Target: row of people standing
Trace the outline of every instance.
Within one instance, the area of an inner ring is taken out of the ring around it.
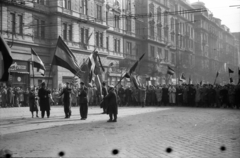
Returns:
[[[20,107],[29,106],[29,89],[24,90],[20,87],[12,87],[2,86],[4,87],[0,87],[0,106],[4,108],[9,107]]]
[[[240,101],[238,96],[240,96],[239,91],[239,85],[225,85],[225,86],[205,84],[206,85],[192,85],[185,84],[181,85],[166,85],[152,86],[152,85],[145,87],[139,87],[139,89],[132,87],[127,87],[126,89],[121,85],[118,91],[118,95],[120,100],[119,103],[121,106],[134,105],[139,105],[144,106],[146,105],[150,106],[159,105],[160,106],[171,105],[198,106],[209,107],[220,107],[239,108]]]

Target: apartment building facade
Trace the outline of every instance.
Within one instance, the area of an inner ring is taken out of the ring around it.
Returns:
[[[231,53],[236,51],[232,45],[232,36],[226,28],[220,24],[216,24],[218,20],[210,21],[203,13],[195,13],[191,10],[201,7],[197,4],[190,5],[190,3],[184,0],[35,0],[31,1],[15,0],[4,0],[1,4],[1,33],[10,46],[13,54],[14,63],[10,70],[10,84],[17,86],[26,87],[39,84],[44,80],[49,82],[49,87],[58,88],[61,84],[72,80],[73,74],[69,71],[61,67],[53,66],[50,72],[52,58],[54,54],[57,40],[60,35],[75,55],[81,65],[95,48],[99,52],[105,71],[102,73],[101,80],[113,85],[118,82],[124,72],[128,70],[139,57],[145,52],[145,56],[139,65],[136,71],[142,84],[146,84],[146,77],[151,77],[151,84],[159,84],[178,83],[178,79],[183,72],[187,78],[191,76],[193,83],[197,83],[201,80],[212,80],[212,78],[208,78],[220,64],[225,62],[224,58],[225,52]],[[47,69],[45,76],[41,76],[35,68],[33,71],[30,60],[31,56],[31,47],[35,50],[43,61]],[[202,22],[204,18],[207,24],[219,31],[210,35],[207,27],[204,31]],[[167,75],[167,66],[173,67],[177,71],[175,75],[171,77]],[[236,59],[233,54],[228,60],[229,65],[235,66]],[[122,84],[129,84],[129,80],[124,80]],[[214,70],[210,69],[211,64],[215,66]],[[229,50],[224,50],[226,44]],[[207,71],[210,75],[205,75]],[[222,35],[220,39],[220,31]]]

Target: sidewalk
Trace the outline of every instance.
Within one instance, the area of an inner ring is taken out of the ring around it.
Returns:
[[[0,111],[0,135],[10,134],[14,133],[27,131],[46,128],[72,124],[80,124],[93,122],[100,121],[107,121],[109,118],[109,116],[105,114],[100,114],[102,113],[102,109],[98,107],[89,107],[88,116],[87,120],[80,120],[79,107],[72,107],[72,115],[70,119],[65,119],[64,116],[65,118],[63,107],[59,106],[55,106],[51,107],[51,113],[50,118],[40,118],[41,114],[39,111],[39,118],[36,118],[34,113],[35,118],[31,118],[31,112],[30,112],[28,107],[12,108],[1,108]],[[168,110],[172,108],[168,108],[148,107],[143,108],[137,107],[119,107],[119,113],[118,117],[120,118],[130,116],[146,113],[160,111]]]

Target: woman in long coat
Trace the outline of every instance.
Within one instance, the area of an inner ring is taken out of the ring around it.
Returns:
[[[169,92],[169,103],[171,104],[175,104],[176,102],[176,88],[172,85],[171,85],[168,90]]]
[[[36,112],[36,117],[38,117],[39,105],[37,94],[37,91],[34,89],[36,88],[32,89],[30,93],[29,94],[29,104],[30,110],[32,114],[32,119],[34,116],[34,112]]]

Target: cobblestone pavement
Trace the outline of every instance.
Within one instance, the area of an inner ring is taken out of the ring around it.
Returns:
[[[240,110],[216,109],[192,108],[186,108],[180,107],[176,108],[158,108],[154,107],[150,108],[119,108],[119,118],[117,123],[107,123],[106,120],[108,119],[106,115],[100,115],[101,109],[93,108],[88,118],[88,122],[80,121],[77,108],[73,108],[75,116],[68,120],[68,125],[63,123],[57,127],[52,126],[48,127],[44,126],[40,129],[32,129],[17,133],[11,132],[1,135],[0,149],[8,149],[13,152],[13,156],[40,157],[45,157],[47,156],[56,157],[60,151],[64,151],[65,157],[140,157],[177,158],[240,158]],[[64,122],[63,115],[59,110],[59,114],[52,115],[51,119],[36,119],[42,122],[47,122],[51,120],[54,122]],[[8,119],[4,113],[5,119],[1,120],[0,130],[7,125],[2,123],[7,121],[12,119],[9,117],[16,117],[15,124],[21,124],[25,121],[20,121],[18,115],[9,115]],[[115,155],[112,153],[113,149],[117,149],[119,153]],[[28,123],[37,124],[36,122],[32,122],[25,119]],[[71,121],[76,123],[69,124]]]

